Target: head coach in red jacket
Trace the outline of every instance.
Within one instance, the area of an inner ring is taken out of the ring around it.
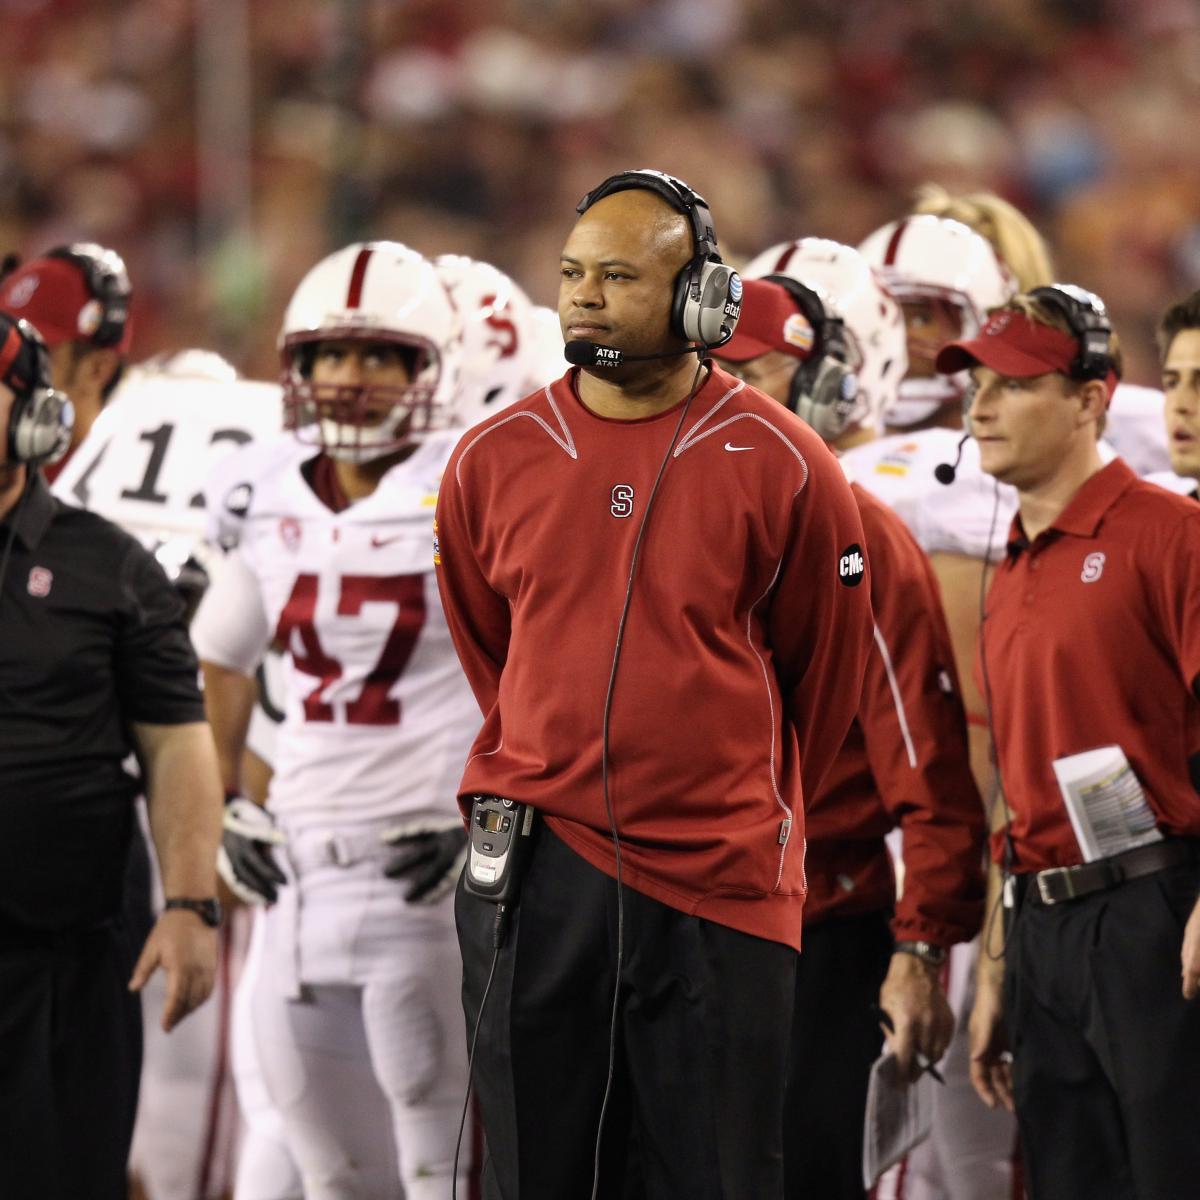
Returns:
[[[873,631],[861,521],[837,461],[804,422],[710,362],[704,351],[729,336],[740,308],[741,280],[719,259],[708,205],[684,183],[654,171],[614,175],[585,197],[561,256],[559,309],[569,360],[579,364],[558,381],[469,431],[450,460],[437,504],[439,581],[451,632],[485,718],[459,791],[472,823],[472,852],[457,901],[468,1032],[477,1033],[475,1075],[489,1153],[484,1195],[512,1200],[621,1195],[627,1136],[637,1136],[649,1198],[778,1198],[782,1193],[782,1106],[805,881],[803,798],[816,792],[855,714]],[[502,910],[478,893],[497,869],[491,832],[504,821],[472,797],[503,797],[537,815],[518,893]]]

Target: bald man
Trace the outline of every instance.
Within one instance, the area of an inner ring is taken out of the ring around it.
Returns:
[[[559,316],[571,358],[584,364],[465,435],[446,469],[437,507],[439,583],[450,630],[485,719],[459,789],[475,841],[457,902],[468,1033],[477,1033],[475,1076],[487,1141],[484,1195],[490,1200],[564,1200],[592,1195],[595,1158],[599,1197],[622,1197],[631,1135],[640,1149],[648,1200],[782,1197],[782,1104],[804,893],[803,796],[816,791],[854,716],[872,629],[861,521],[839,466],[817,436],[793,414],[712,364],[704,353],[736,320],[742,284],[719,260],[707,205],[683,183],[651,171],[611,177],[585,198],[561,257]],[[497,863],[493,829],[512,813],[517,836],[533,813],[517,890],[502,907],[481,893]]]

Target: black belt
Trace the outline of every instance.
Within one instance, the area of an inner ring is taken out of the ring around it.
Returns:
[[[1115,887],[1125,882],[1200,858],[1200,843],[1192,839],[1171,838],[1143,846],[1112,857],[1070,867],[1053,868],[1022,877],[1024,899],[1040,907],[1051,906]]]

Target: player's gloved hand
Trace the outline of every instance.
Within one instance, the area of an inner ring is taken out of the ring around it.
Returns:
[[[245,903],[258,905],[274,903],[278,896],[277,889],[288,881],[273,857],[272,847],[286,843],[286,836],[276,828],[273,817],[262,807],[245,798],[235,795],[227,799],[224,811],[222,843],[218,852],[218,870],[221,877],[235,895]]]
[[[458,817],[437,823],[417,821],[397,826],[381,834],[381,842],[398,849],[385,868],[387,877],[406,879],[410,885],[405,894],[406,902],[430,905],[436,903],[454,887],[465,862],[468,849],[468,835]]]

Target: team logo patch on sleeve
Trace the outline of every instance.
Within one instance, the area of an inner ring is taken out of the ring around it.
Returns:
[[[861,547],[856,543],[846,548],[839,557],[838,568],[839,581],[846,587],[857,587],[861,582],[865,573],[865,560]]]

